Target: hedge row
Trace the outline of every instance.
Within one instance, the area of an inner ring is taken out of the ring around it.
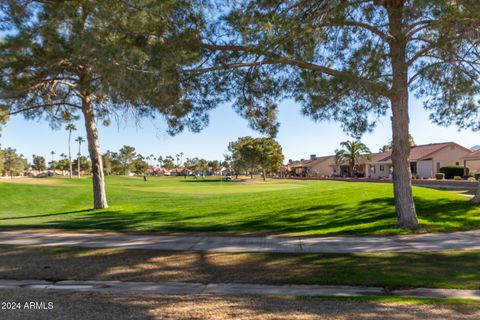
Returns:
[[[462,166],[446,166],[440,168],[439,172],[444,174],[445,175],[445,179],[454,179],[455,176],[458,176],[463,177],[464,175],[464,167]],[[469,168],[466,168],[466,174],[468,177],[469,172]]]

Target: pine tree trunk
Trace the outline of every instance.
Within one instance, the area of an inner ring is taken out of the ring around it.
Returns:
[[[397,216],[397,226],[401,227],[412,228],[418,227],[418,223],[412,191],[409,158],[410,151],[409,134],[408,95],[408,67],[406,63],[406,42],[403,33],[403,15],[401,7],[397,7],[388,9],[390,24],[390,31],[394,38],[390,40],[390,54],[391,58],[393,79],[391,96],[392,120],[392,131],[393,139],[392,152],[394,193]]]
[[[480,204],[480,178],[477,185],[477,187],[476,192],[474,197],[471,200],[471,202]]]
[[[82,103],[82,111],[84,115],[87,135],[88,150],[92,164],[93,187],[94,199],[94,209],[101,209],[108,208],[106,193],[102,159],[101,155],[97,128],[94,117],[90,95],[85,94]]]

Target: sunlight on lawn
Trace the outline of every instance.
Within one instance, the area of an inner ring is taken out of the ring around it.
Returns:
[[[92,199],[90,178],[79,179],[58,178],[30,179],[13,183],[0,183],[0,192],[3,196],[0,205],[0,227],[28,227],[119,230],[225,232],[262,232],[327,235],[342,234],[390,234],[407,233],[412,231],[395,228],[395,212],[393,201],[392,185],[387,183],[372,183],[329,181],[270,180],[264,183],[256,179],[253,184],[247,179],[237,182],[215,179],[195,180],[191,177],[150,177],[146,183],[141,177],[107,177],[107,190],[111,207],[105,210],[90,210]],[[417,187],[413,189],[421,227],[416,232],[464,230],[478,228],[480,224],[480,209],[470,203],[466,197],[449,192]]]

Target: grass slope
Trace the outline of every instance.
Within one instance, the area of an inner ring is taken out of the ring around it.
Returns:
[[[324,235],[345,234],[385,234],[408,233],[409,231],[395,228],[395,213],[391,184],[330,181],[272,181],[265,183],[249,183],[223,182],[211,179],[197,180],[169,177],[151,178],[145,183],[142,178],[107,177],[107,186],[110,208],[102,211],[90,210],[92,201],[91,180],[87,178],[81,180],[60,178],[18,180],[14,183],[0,182],[0,227],[29,227],[80,229],[166,231],[268,232]],[[421,231],[449,231],[480,228],[480,208],[469,203],[467,198],[448,192],[424,188],[414,188],[415,202],[422,227]]]

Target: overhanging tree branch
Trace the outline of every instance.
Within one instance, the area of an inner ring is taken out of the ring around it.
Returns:
[[[8,115],[10,116],[14,115],[33,110],[36,110],[49,107],[58,106],[67,106],[82,110],[81,109],[81,106],[76,105],[71,103],[65,102],[58,102],[60,103],[45,104],[32,106],[27,108],[19,109],[12,112],[9,112]]]
[[[337,27],[346,26],[358,27],[369,31],[378,36],[383,40],[388,42],[388,40],[393,37],[392,36],[369,24],[357,21],[353,21],[347,20],[349,21],[342,21],[342,24]]]
[[[382,92],[384,96],[388,96],[390,93],[388,89],[384,86],[367,78],[363,78],[346,71],[338,70],[313,63],[286,56],[273,52],[249,46],[239,45],[230,45],[210,44],[201,42],[197,44],[200,48],[212,51],[225,51],[242,52],[248,54],[259,56],[264,56],[269,58],[269,60],[264,60],[265,64],[282,64],[296,67],[302,69],[317,71],[329,76],[338,77],[351,78],[360,81],[374,89],[378,92]],[[211,67],[218,70],[225,69],[227,65],[222,65]],[[233,68],[243,66],[236,64],[232,64]],[[251,66],[255,66],[254,62]],[[249,66],[248,64],[243,67]]]
[[[234,63],[221,65],[210,67],[201,68],[183,69],[179,71],[182,73],[194,73],[198,74],[221,70],[235,69],[238,68],[251,67],[265,65],[278,64],[278,62],[276,62],[264,60],[265,61],[260,61],[248,63]]]
[[[430,51],[436,48],[436,46],[435,44],[431,44],[431,45],[424,47],[426,48],[421,49],[414,54],[406,63],[407,63],[407,66],[411,66],[415,61],[422,57],[426,56],[428,53]]]

